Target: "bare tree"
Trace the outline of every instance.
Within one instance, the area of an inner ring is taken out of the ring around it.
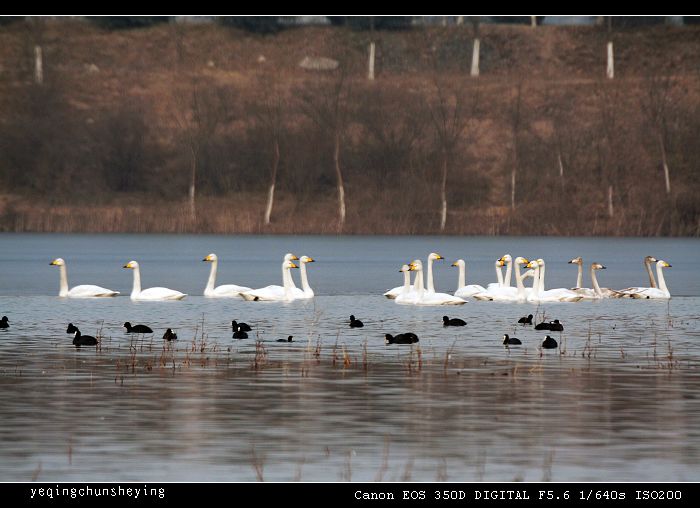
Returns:
[[[341,64],[340,72],[335,80],[328,82],[322,82],[316,86],[308,86],[299,91],[299,106],[302,112],[321,129],[326,130],[332,138],[333,150],[333,159],[336,178],[336,185],[338,196],[338,232],[342,231],[346,217],[345,191],[342,168],[340,163],[341,147],[347,126],[348,112],[348,107],[350,92],[346,77],[345,65]]]
[[[280,147],[284,127],[285,103],[281,91],[275,78],[269,75],[262,75],[259,83],[262,96],[254,106],[252,113],[252,118],[271,150],[272,155],[270,163],[270,180],[268,190],[267,202],[264,214],[264,224],[269,225],[273,209],[278,170],[280,161]]]
[[[219,128],[229,117],[229,105],[231,101],[229,96],[223,89],[211,86],[199,88],[195,83],[189,93],[176,97],[177,107],[174,116],[190,152],[190,182],[188,195],[190,216],[194,220],[196,216],[196,194],[197,174],[202,151],[215,136]]]
[[[519,132],[521,127],[522,117],[522,113],[521,109],[522,103],[522,95],[523,81],[519,79],[515,87],[515,92],[510,101],[509,118],[513,147],[511,173],[511,209],[515,210],[516,190],[516,181],[520,158],[520,151]]]
[[[452,163],[453,158],[461,143],[469,119],[473,115],[465,114],[465,108],[463,92],[457,91],[450,93],[446,91],[439,81],[435,79],[436,99],[430,103],[430,111],[436,142],[440,150],[441,180],[440,192],[441,198],[441,211],[440,230],[444,232],[447,216],[447,198],[446,189],[449,167]],[[477,100],[472,100],[472,107],[476,106]]]
[[[658,144],[664,172],[666,194],[669,195],[671,191],[670,173],[667,158],[667,149],[669,133],[669,118],[672,113],[675,106],[673,91],[673,83],[670,77],[652,77],[647,80],[645,94],[642,98],[641,102],[642,110],[644,113]]]
[[[474,16],[470,18],[473,30],[473,46],[471,66],[470,75],[473,77],[478,77],[480,73],[479,65],[480,51],[480,40],[479,36],[480,16]]]

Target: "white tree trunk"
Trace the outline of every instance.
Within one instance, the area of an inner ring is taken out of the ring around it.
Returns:
[[[189,208],[191,218],[193,221],[196,217],[196,204],[195,200],[196,182],[196,177],[197,157],[195,149],[191,147],[191,180],[189,190]]]
[[[607,76],[610,80],[614,78],[614,61],[613,44],[612,40],[607,43]]]
[[[444,231],[446,225],[447,211],[446,187],[447,173],[447,156],[446,153],[443,157],[443,167],[441,187],[441,200],[442,204],[441,209],[441,217],[440,230]]]
[[[456,22],[457,25],[462,25],[464,21],[464,16],[458,16]]]
[[[41,85],[43,82],[43,59],[42,50],[41,46],[37,45],[34,47],[35,65],[35,83]]]
[[[669,168],[667,162],[665,144],[662,136],[659,132],[658,138],[659,136],[659,142],[662,158],[662,162],[664,170],[666,193],[669,194],[671,193],[670,178]]]
[[[274,198],[275,184],[271,184],[269,189],[268,196],[267,204],[264,219],[264,223],[269,226],[270,223],[270,219],[273,207]]]
[[[368,76],[368,80],[375,80],[375,42],[371,42],[369,48]]]
[[[335,141],[334,160],[337,179],[338,201],[339,224],[338,229],[341,232],[344,225],[346,215],[345,196],[342,174],[339,161],[340,147],[340,132],[336,133]]]
[[[530,16],[531,18],[531,26],[532,28],[536,28],[537,24],[536,18],[538,18],[535,16]]]
[[[470,75],[473,77],[479,77],[479,65],[480,43],[480,38],[475,38],[473,42],[473,52],[472,57],[471,70]]]
[[[268,198],[265,214],[264,221],[266,225],[270,224],[274,200],[274,194],[276,183],[276,178],[280,155],[279,146],[279,142],[275,138],[274,147],[274,154],[271,178],[271,184],[269,189]]]
[[[562,189],[564,186],[564,168],[561,156],[561,153],[558,153],[558,160],[559,170],[560,182]]]
[[[608,191],[608,214],[610,218],[614,217],[613,193],[613,186],[609,184]]]

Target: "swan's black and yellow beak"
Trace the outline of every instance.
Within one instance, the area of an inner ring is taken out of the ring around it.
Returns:
[[[51,265],[57,265],[58,263],[57,264],[55,260],[52,261],[48,264]]]
[[[522,258],[523,260],[523,264],[529,264],[530,261],[526,258]]]
[[[290,263],[290,268],[297,268],[299,267],[295,264],[291,262]]]
[[[438,254],[436,254],[437,258],[435,259],[439,260],[443,260],[446,259],[442,256]]]
[[[294,260],[299,260],[299,258],[295,255],[292,254],[291,258],[289,259]]]
[[[207,256],[201,261],[205,262],[212,261],[211,257],[209,256]]]
[[[311,262],[315,262],[315,260],[313,258],[309,257],[308,256],[307,263]]]
[[[672,265],[667,262],[664,262],[662,266],[667,267],[672,267]]]
[[[459,266],[458,262],[457,261],[454,262],[450,265],[454,267]]]

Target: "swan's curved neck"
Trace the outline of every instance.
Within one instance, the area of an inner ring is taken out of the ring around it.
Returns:
[[[495,265],[497,280],[499,287],[503,287],[503,277],[502,268],[498,261],[495,264]]]
[[[663,291],[668,293],[669,291],[667,287],[663,273],[662,267],[657,263],[657,277],[659,285],[659,289]]]
[[[422,268],[414,271],[416,271],[414,286],[415,286],[415,290],[420,294],[418,295],[422,295],[424,291],[424,287],[423,278]]]
[[[141,292],[141,288],[140,269],[137,265],[133,270],[133,286],[131,296],[136,296]]]
[[[59,265],[60,273],[60,283],[59,296],[66,296],[69,290],[68,286],[67,277],[67,270],[65,265]]]
[[[428,258],[428,262],[427,283],[427,291],[433,293],[435,292],[433,276],[433,260],[430,258]]]
[[[574,287],[581,288],[583,287],[583,270],[582,263],[578,263],[578,272],[576,286]]]
[[[647,260],[646,259],[644,263],[648,274],[650,285],[651,288],[657,288],[657,286],[651,267],[651,262]]]
[[[302,290],[306,293],[311,293],[313,292],[308,282],[306,266],[306,263],[301,262],[300,265],[301,278]],[[291,280],[291,276],[290,274],[290,278]]]
[[[535,294],[539,295],[540,289],[540,268],[538,264],[534,269],[533,284],[533,290]]]
[[[459,263],[458,266],[459,271],[458,278],[458,290],[466,286],[466,268],[465,264]]]
[[[282,276],[284,292],[287,299],[291,298],[291,291],[293,287],[293,281],[291,277],[290,269],[285,266],[285,262],[282,265]]]
[[[545,274],[545,264],[544,264],[540,267],[539,278],[539,291],[540,293],[545,291],[545,286],[544,282]]]
[[[595,271],[591,266],[590,274],[594,291],[597,296],[601,298],[603,297],[603,294],[599,285],[596,275]]]
[[[507,266],[506,271],[504,282],[504,287],[511,287],[512,273],[512,260],[507,262]]]
[[[214,290],[218,264],[218,260],[212,260],[211,265],[210,274],[208,280],[205,290],[205,293]]]
[[[407,295],[410,291],[410,272],[405,270],[404,275],[404,280],[403,293]]]
[[[518,292],[518,296],[521,300],[525,298],[525,290],[523,282],[522,274],[520,270],[520,266],[516,263],[515,272],[515,279]]]

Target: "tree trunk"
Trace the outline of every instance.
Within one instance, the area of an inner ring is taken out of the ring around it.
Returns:
[[[564,187],[564,168],[561,156],[561,152],[559,152],[558,155],[559,174],[560,178],[560,183],[563,191]]]
[[[41,85],[43,82],[43,59],[42,50],[41,46],[37,45],[34,47],[35,65],[35,83]]]
[[[447,173],[447,156],[445,153],[443,156],[442,180],[441,183],[441,199],[442,203],[441,212],[441,219],[440,228],[441,232],[444,231],[446,225],[447,211],[446,187]]]
[[[334,160],[337,178],[338,200],[338,209],[339,217],[338,232],[342,231],[344,225],[346,213],[345,200],[345,194],[342,173],[341,171],[339,158],[340,154],[340,133],[336,131],[335,139]]]
[[[471,70],[470,75],[473,77],[479,77],[479,65],[480,43],[480,38],[474,38],[473,45],[473,52],[472,57]]]
[[[280,156],[279,143],[277,139],[275,139],[274,144],[274,155],[272,167],[271,182],[268,195],[268,199],[265,213],[264,222],[266,225],[270,225],[270,220],[273,207],[275,186],[276,184],[276,178]]]
[[[661,133],[659,133],[658,137],[662,159],[662,162],[664,170],[666,193],[669,194],[671,193],[670,181],[670,177],[666,154],[665,144]]]
[[[609,41],[607,44],[607,76],[610,80],[614,78],[614,61],[613,46],[613,42]]]
[[[192,147],[191,150],[191,178],[189,192],[189,200],[190,216],[192,220],[196,220],[196,205],[195,201],[196,179],[197,157],[197,150]]]
[[[511,177],[511,209],[515,211],[515,192],[516,186],[515,188],[516,182],[516,167],[514,166],[512,170]]]
[[[371,42],[369,48],[368,76],[368,80],[375,80],[375,42]]]
[[[608,191],[608,214],[610,218],[614,217],[613,193],[613,186],[609,184]]]

